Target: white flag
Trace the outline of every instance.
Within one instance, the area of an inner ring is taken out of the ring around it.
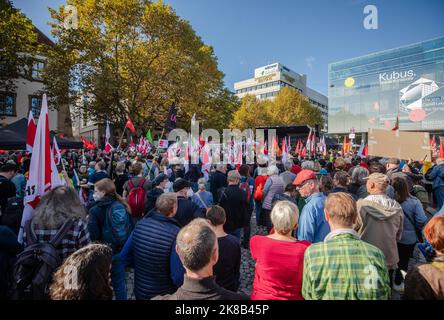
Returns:
[[[26,186],[24,199],[25,207],[22,218],[18,241],[21,243],[23,239],[23,231],[26,222],[31,219],[33,211],[39,203],[41,197],[53,188],[53,182],[52,169],[53,171],[55,166],[52,155],[51,157],[49,130],[49,125],[47,101],[46,94],[43,94],[41,112],[37,126],[36,133],[33,145],[33,151],[30,163],[29,174]],[[58,182],[54,181],[54,187]]]

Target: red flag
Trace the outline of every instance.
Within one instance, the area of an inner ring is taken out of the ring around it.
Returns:
[[[303,147],[301,153],[301,157],[305,157],[307,152],[306,147]]]
[[[29,112],[28,121],[27,131],[26,150],[28,152],[32,152],[35,138],[36,132],[37,127],[31,111]]]
[[[107,142],[105,146],[104,151],[108,153],[112,151],[113,149],[113,148],[109,142]]]
[[[366,157],[368,157],[368,144],[366,144],[363,151],[363,155]]]
[[[91,139],[88,144],[89,145],[89,149],[91,149],[92,150],[97,148],[95,144]]]
[[[395,131],[399,130],[399,116],[397,116],[396,119],[395,126],[390,130]]]
[[[89,145],[87,141],[84,137],[85,136],[81,136],[81,139],[83,143],[83,147],[86,149],[90,148],[89,147]]]
[[[134,135],[136,131],[134,126],[129,116],[128,115],[128,119],[125,127],[129,129]]]
[[[343,156],[345,156],[347,152],[347,137],[345,134],[344,139],[344,140],[342,148]]]
[[[134,147],[135,145],[133,141],[132,137],[130,137],[130,142],[129,147]]]

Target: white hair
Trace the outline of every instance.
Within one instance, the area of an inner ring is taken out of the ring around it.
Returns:
[[[279,169],[276,167],[278,166],[272,165],[270,166],[269,166],[267,171],[269,176],[276,175],[280,174],[279,173]]]
[[[274,206],[272,210],[270,215],[272,223],[275,229],[287,232],[293,229],[298,222],[299,218],[299,211],[297,206],[293,203],[289,201],[278,201]]]
[[[206,179],[204,178],[200,178],[197,183],[198,183],[198,186],[199,190],[205,190],[206,188]]]
[[[303,169],[314,170],[314,162],[309,160],[306,161],[305,161],[301,164],[301,168]]]

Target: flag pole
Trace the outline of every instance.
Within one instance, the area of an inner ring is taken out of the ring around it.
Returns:
[[[119,143],[118,148],[120,149],[121,144],[123,139],[126,128],[126,126],[125,126],[122,133]]]

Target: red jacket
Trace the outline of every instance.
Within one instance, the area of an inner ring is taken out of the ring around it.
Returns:
[[[276,240],[263,236],[255,236],[251,238],[250,245],[251,255],[256,263],[255,275],[251,298],[253,300],[303,300],[302,291],[303,268],[304,254],[311,242],[305,241],[288,242]]]

